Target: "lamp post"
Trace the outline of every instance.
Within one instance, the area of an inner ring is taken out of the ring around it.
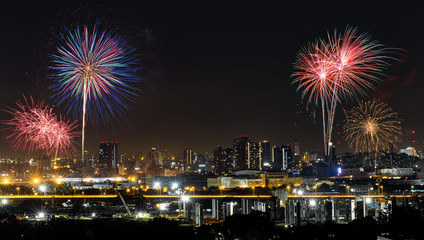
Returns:
[[[160,182],[155,182],[154,184],[154,188],[156,188],[158,192],[158,195],[161,195],[161,186]]]
[[[20,191],[20,187],[17,187],[16,189],[18,193],[19,196]]]
[[[38,188],[44,193],[42,194],[46,195],[46,193],[47,187],[44,185],[42,185]]]

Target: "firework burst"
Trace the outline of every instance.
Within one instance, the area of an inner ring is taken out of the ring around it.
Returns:
[[[364,102],[358,106],[353,108],[348,114],[344,127],[345,138],[351,147],[357,152],[367,153],[384,151],[389,149],[392,144],[394,146],[401,141],[400,137],[402,132],[401,124],[402,120],[398,118],[398,113],[393,111],[393,109],[383,102],[376,100]]]
[[[302,92],[302,98],[307,99],[308,105],[314,102],[316,106],[321,105],[323,121],[323,129],[325,153],[327,155],[329,151],[333,126],[334,117],[337,104],[344,99],[358,99],[358,96],[366,95],[366,91],[373,88],[373,84],[379,81],[379,77],[387,65],[386,61],[389,57],[386,55],[387,51],[382,45],[375,41],[371,41],[369,34],[359,34],[355,28],[347,28],[342,35],[336,31],[325,40],[321,39],[317,40],[301,50],[298,55],[294,65],[295,71],[292,76],[294,77],[293,84],[298,84],[297,91]]]
[[[75,152],[74,139],[78,134],[78,133],[72,131],[76,128],[76,122],[63,121],[60,116],[59,118],[53,113],[53,109],[43,102],[35,102],[31,97],[29,102],[24,96],[25,103],[17,102],[16,101],[17,109],[10,108],[6,111],[12,115],[12,118],[4,123],[12,132],[8,137],[16,149],[21,149],[26,150],[29,152],[37,150],[44,150],[47,154],[54,155],[56,158],[60,152],[67,156],[68,156]]]
[[[126,42],[121,38],[115,35],[110,31],[99,31],[96,24],[90,32],[86,26],[82,30],[78,27],[73,31],[68,30],[66,36],[61,36],[57,50],[58,54],[52,56],[52,64],[51,68],[54,72],[52,76],[54,83],[51,88],[55,91],[54,96],[60,105],[64,105],[68,109],[68,113],[72,113],[76,117],[82,116],[82,158],[84,155],[84,147],[85,127],[86,117],[90,120],[96,123],[100,120],[107,121],[110,117],[114,117],[121,114],[128,106],[127,101],[134,101],[136,89],[130,85],[139,79],[134,75],[137,69],[133,66],[135,62],[134,49],[126,49]]]

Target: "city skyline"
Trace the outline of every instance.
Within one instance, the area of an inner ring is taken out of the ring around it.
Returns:
[[[390,5],[367,5],[367,9],[357,6],[342,11],[335,6],[322,6],[311,4],[270,4],[238,3],[191,4],[181,5],[174,3],[161,2],[157,3],[119,4],[101,4],[95,6],[82,3],[73,3],[66,6],[38,3],[24,9],[17,5],[8,7],[9,11],[2,18],[3,22],[8,22],[4,30],[8,36],[1,39],[4,52],[0,77],[4,83],[0,96],[1,109],[14,106],[14,101],[22,99],[22,94],[54,104],[47,86],[51,85],[44,62],[55,43],[54,36],[67,21],[53,22],[63,16],[70,19],[73,10],[78,17],[74,21],[84,22],[83,13],[89,11],[91,19],[98,17],[104,19],[114,28],[123,28],[124,34],[135,47],[141,50],[142,69],[139,74],[143,77],[140,96],[130,110],[107,124],[87,124],[87,150],[96,153],[98,142],[106,140],[118,141],[122,152],[146,152],[152,147],[169,150],[175,153],[181,153],[188,147],[198,152],[212,152],[216,146],[231,147],[232,139],[238,135],[249,135],[255,143],[267,139],[274,145],[287,144],[298,138],[301,142],[302,151],[322,151],[319,112],[313,118],[291,84],[294,60],[301,47],[335,29],[342,30],[347,26],[358,27],[360,32],[368,32],[376,39],[390,47],[406,50],[398,61],[386,71],[387,76],[376,87],[376,91],[369,91],[369,99],[377,97],[387,102],[404,119],[402,140],[398,149],[412,145],[412,130],[416,131],[416,147],[420,150],[423,140],[424,128],[419,124],[424,115],[417,104],[423,100],[420,91],[423,85],[421,69],[424,63],[420,59],[424,50],[419,42],[424,34],[415,24],[420,18],[418,4],[398,6]],[[23,151],[14,151],[10,143],[5,139],[6,133],[2,130],[0,142],[0,155],[25,156]],[[354,104],[344,104],[337,113],[333,138],[339,136],[344,118],[343,110],[348,111]],[[340,151],[352,151],[341,138]],[[124,13],[128,13],[129,17],[121,22],[115,20]],[[7,120],[10,116],[1,110],[0,119]],[[140,43],[138,37],[130,37],[141,33],[144,42]],[[322,17],[313,16],[317,12],[327,13]],[[111,14],[110,6],[116,7],[117,11]],[[61,114],[66,115],[63,109],[55,108]],[[131,23],[127,27],[121,23]],[[130,29],[138,33],[129,33]]]

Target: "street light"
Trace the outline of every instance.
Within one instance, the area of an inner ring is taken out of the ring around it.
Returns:
[[[64,181],[60,178],[59,177],[56,181],[58,185],[62,184],[62,181]]]
[[[1,205],[6,205],[8,203],[7,199],[2,199],[1,203],[3,204]]]
[[[158,189],[157,190],[159,195],[161,195],[161,183],[159,182],[155,182],[154,184],[154,188]]]
[[[350,195],[350,186],[346,186],[346,187],[348,191],[348,195]]]
[[[39,188],[39,190],[43,192],[44,195],[46,195],[46,193],[47,187],[45,185],[41,185]]]
[[[220,191],[220,195],[222,195],[222,191],[224,187],[225,186],[219,186]]]
[[[185,202],[191,201],[190,200],[189,196],[185,195],[183,195],[182,197],[181,195],[181,199],[184,203]]]
[[[17,187],[16,189],[18,193],[19,196],[20,187]]]
[[[255,195],[255,188],[256,187],[252,186],[252,195]]]
[[[311,207],[315,207],[316,205],[316,200],[315,199],[311,199],[309,202],[309,206]]]

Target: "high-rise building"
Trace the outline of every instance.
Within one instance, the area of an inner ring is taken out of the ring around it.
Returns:
[[[292,152],[294,156],[299,156],[301,155],[300,150],[300,141],[298,140],[294,140],[290,145]]]
[[[292,153],[290,148],[291,147],[282,145],[283,146],[274,146],[273,148],[273,152],[274,160],[273,169],[277,171],[287,171],[291,169],[292,161],[291,162]]]
[[[261,149],[261,145],[258,143],[252,142],[248,142],[248,164],[247,168],[249,169],[258,170],[262,170],[262,166]]]
[[[102,141],[104,142],[100,142],[99,151],[99,168],[101,169],[102,175],[112,175],[116,174],[117,165],[118,161],[118,145],[116,141],[109,142],[107,141]]]
[[[88,158],[87,165],[92,168],[93,168],[93,169],[98,167],[99,165],[99,160],[97,155],[92,155],[88,156]]]
[[[190,148],[186,148],[184,151],[183,158],[184,156],[184,165],[187,167],[193,165],[193,152]]]
[[[266,140],[262,140],[264,141],[260,142],[261,147],[260,148],[260,154],[262,161],[262,167],[266,169],[270,169],[272,165],[272,150],[270,142]]]
[[[235,170],[247,170],[249,166],[248,165],[249,158],[248,157],[249,153],[248,148],[248,143],[249,141],[248,136],[238,136],[234,138],[233,143],[233,155],[235,166]]]
[[[45,155],[43,155],[37,162],[37,164],[39,171],[44,171],[51,170],[51,161],[49,156]]]
[[[151,167],[156,166],[161,166],[163,163],[162,154],[157,148],[153,147],[152,147],[150,151],[149,153],[148,151],[148,159],[150,163],[149,164]]]
[[[230,148],[223,149],[220,145],[214,151],[214,158],[215,172],[219,174],[222,174],[232,172],[234,168],[233,159],[233,150]]]

